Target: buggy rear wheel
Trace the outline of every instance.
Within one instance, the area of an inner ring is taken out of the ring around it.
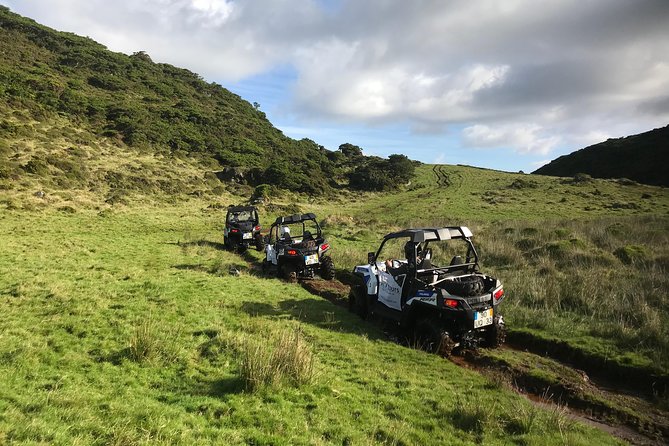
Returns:
[[[324,256],[321,258],[320,273],[321,277],[326,280],[333,280],[335,277],[335,268],[333,260],[330,256]]]
[[[290,283],[296,283],[297,281],[297,271],[295,265],[289,264],[290,263],[286,264],[283,264],[281,268],[281,274],[284,279]]]
[[[417,322],[415,330],[415,338],[420,348],[432,353],[438,354],[441,356],[446,357],[450,356],[455,346],[455,342],[451,338],[447,332],[441,328],[437,321],[430,319],[422,319]]]
[[[506,337],[506,329],[505,325],[501,316],[495,316],[493,324],[488,330],[485,335],[485,346],[491,348],[497,348],[501,346],[505,341]]]

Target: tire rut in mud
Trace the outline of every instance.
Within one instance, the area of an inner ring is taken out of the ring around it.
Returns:
[[[432,170],[436,178],[437,185],[444,188],[451,187],[452,183],[450,176],[446,173],[442,165],[434,165]]]
[[[592,381],[586,373],[572,366],[525,351],[517,350],[507,345],[503,350],[514,353],[514,360],[510,361],[484,351],[469,351],[459,358],[453,358],[453,362],[478,371],[494,380],[508,383],[510,387],[523,394],[530,395],[542,402],[564,406],[575,417],[610,426],[611,430],[605,429],[633,444],[663,444],[669,441],[669,414],[650,402],[642,395],[636,395],[615,389],[605,388]],[[524,358],[517,362],[515,357]]]
[[[592,378],[600,380],[611,386],[635,393],[641,393],[648,397],[659,395],[667,395],[669,391],[669,376],[654,370],[621,364],[610,361],[606,358],[595,356],[576,348],[564,341],[540,338],[530,333],[522,331],[511,331],[507,336],[508,344],[517,350],[525,350],[541,356],[547,356],[564,364],[572,366],[584,371]]]

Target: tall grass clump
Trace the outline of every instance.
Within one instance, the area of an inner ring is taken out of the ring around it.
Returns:
[[[302,333],[301,329],[298,327],[293,329],[284,329],[274,334],[269,334],[258,338],[246,337],[242,342],[240,348],[240,374],[247,390],[254,392],[265,387],[277,387],[286,384],[296,386],[307,384],[314,378],[314,356]]]
[[[501,401],[494,399],[488,399],[470,394],[461,394],[456,397],[454,408],[450,412],[450,417],[455,427],[475,436],[478,443],[485,443],[485,436],[515,436],[542,435],[549,432],[559,432],[562,437],[576,428],[576,423],[568,414],[566,407],[558,404],[546,410],[532,403],[517,401]]]
[[[496,402],[487,402],[480,398],[474,398],[466,396],[458,395],[455,402],[455,406],[451,413],[451,418],[455,426],[464,431],[480,435],[491,428],[491,423],[496,423],[497,412],[499,411]]]
[[[142,321],[136,326],[133,334],[130,339],[129,354],[131,359],[137,362],[141,362],[150,361],[157,358],[161,352],[160,336],[158,334],[156,325],[150,318]]]

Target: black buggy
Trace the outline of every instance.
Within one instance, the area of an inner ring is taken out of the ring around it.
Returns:
[[[354,267],[353,274],[359,277],[359,283],[353,286],[349,298],[350,309],[364,318],[373,314],[392,320],[408,330],[412,337],[429,350],[447,356],[455,347],[474,348],[480,345],[496,347],[503,343],[505,336],[504,322],[499,310],[499,305],[504,298],[504,291],[500,281],[479,271],[479,257],[471,240],[472,234],[467,227],[443,227],[445,228],[408,229],[386,235],[376,253],[368,253],[368,264]]]
[[[224,233],[224,243],[225,247],[231,250],[244,250],[251,246],[255,246],[258,251],[264,250],[264,239],[261,232],[257,208],[253,206],[229,206],[227,212]]]
[[[270,229],[265,250],[266,255],[263,264],[263,270],[268,271],[274,271],[287,280],[293,282],[300,278],[313,278],[317,274],[328,281],[335,278],[335,269],[333,260],[327,253],[331,247],[323,235],[314,213],[308,213],[281,217],[277,218]]]

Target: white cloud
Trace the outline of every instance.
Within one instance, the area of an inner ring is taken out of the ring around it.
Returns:
[[[513,148],[519,153],[547,154],[556,146],[560,143],[560,139],[556,136],[546,136],[541,127],[535,124],[526,125],[524,124],[502,125],[493,127],[478,124],[473,126],[468,127],[463,130],[463,141],[466,146],[482,148]]]
[[[0,0],[14,10],[55,28],[89,36],[114,50],[129,53],[143,49],[156,61],[171,63],[202,74],[206,79],[223,83],[262,73],[280,65],[294,67],[297,79],[291,87],[293,107],[283,106],[304,121],[316,118],[334,125],[339,121],[374,124],[399,122],[418,132],[440,132],[452,127],[467,127],[462,140],[473,147],[511,147],[519,153],[548,153],[561,143],[576,148],[603,135],[622,136],[669,123],[669,30],[669,3],[665,0],[590,0],[545,0],[538,8],[535,0],[422,0],[414,3],[401,0],[338,1],[306,0],[120,0]]]
[[[437,155],[432,162],[434,164],[446,164],[447,158],[446,154],[442,152]]]

